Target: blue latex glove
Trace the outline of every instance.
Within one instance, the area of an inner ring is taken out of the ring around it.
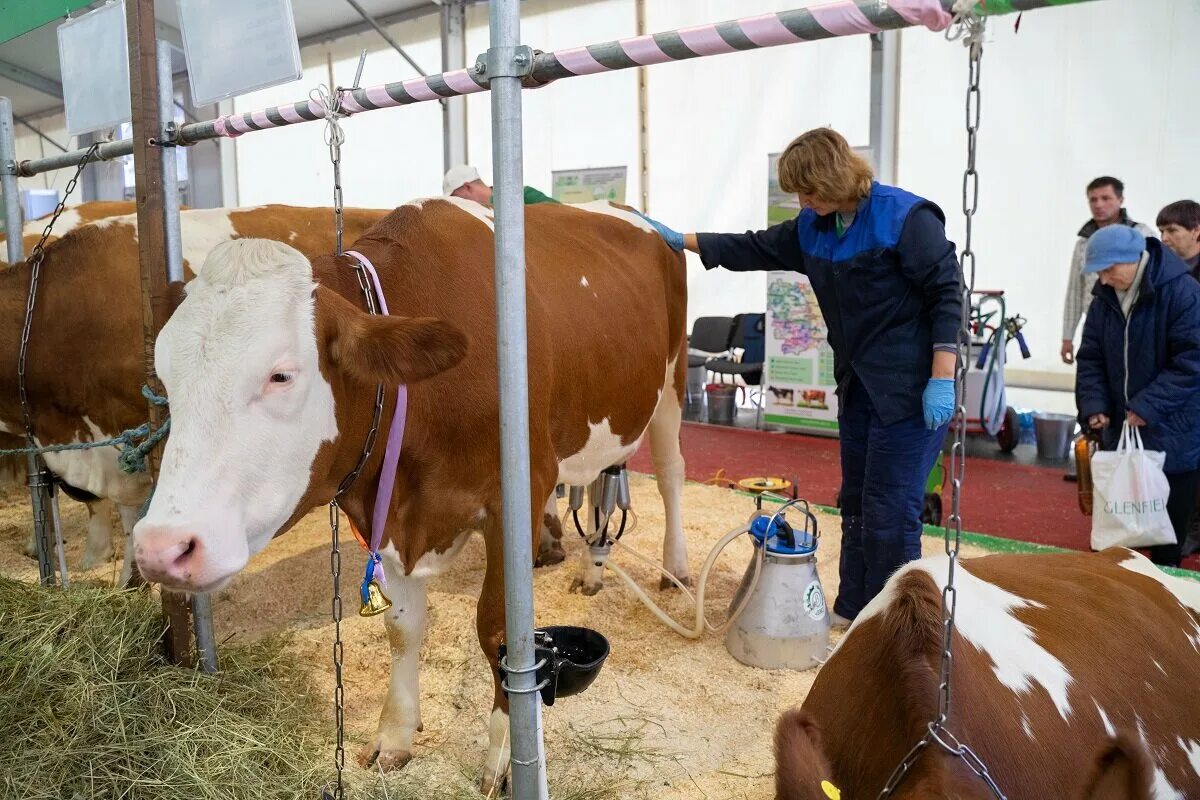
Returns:
[[[955,408],[955,383],[953,379],[947,378],[931,378],[922,395],[924,418],[927,429],[934,430],[948,423],[953,415]]]
[[[635,212],[656,229],[669,247],[676,251],[683,251],[685,246],[684,235],[643,214],[635,209]]]

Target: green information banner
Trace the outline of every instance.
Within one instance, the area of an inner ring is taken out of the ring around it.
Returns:
[[[605,200],[624,204],[626,195],[627,167],[614,167],[556,171],[552,171],[552,198],[560,202],[571,204],[584,203]]]
[[[93,0],[0,0],[0,43],[9,41],[49,23],[65,18],[69,13],[91,5]]]
[[[827,332],[815,295],[806,277],[794,272],[769,272],[767,281],[766,386],[764,420],[771,425],[829,435],[838,433],[836,384],[833,374],[833,355],[827,341]],[[769,155],[768,224],[774,225],[795,217],[801,210],[797,197],[780,191],[777,181],[777,154]]]

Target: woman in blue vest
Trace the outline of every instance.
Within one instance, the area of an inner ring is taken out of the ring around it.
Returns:
[[[808,277],[821,309],[835,361],[842,474],[842,539],[839,592],[833,609],[835,626],[853,620],[898,567],[921,556],[921,514],[926,480],[940,451],[954,410],[957,331],[960,325],[959,267],[953,244],[946,240],[943,213],[936,205],[903,190],[874,182],[871,166],[852,151],[844,138],[829,128],[807,131],[790,143],[778,162],[779,184],[784,191],[797,194],[803,210],[798,217],[761,231],[738,234],[680,234],[650,219],[671,247],[698,252],[706,269],[796,271]]]

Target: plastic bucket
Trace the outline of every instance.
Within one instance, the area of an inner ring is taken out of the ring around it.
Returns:
[[[1076,417],[1064,414],[1034,413],[1034,427],[1036,435],[1036,444],[1038,457],[1045,460],[1064,461],[1068,459],[1076,424]]]
[[[737,408],[736,399],[737,386],[730,384],[707,384],[706,390],[708,409],[708,422],[715,424],[732,425]]]

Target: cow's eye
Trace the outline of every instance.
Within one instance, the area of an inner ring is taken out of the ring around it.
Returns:
[[[291,374],[283,372],[275,372],[270,377],[270,383],[277,384],[286,384],[291,382],[293,378]]]

